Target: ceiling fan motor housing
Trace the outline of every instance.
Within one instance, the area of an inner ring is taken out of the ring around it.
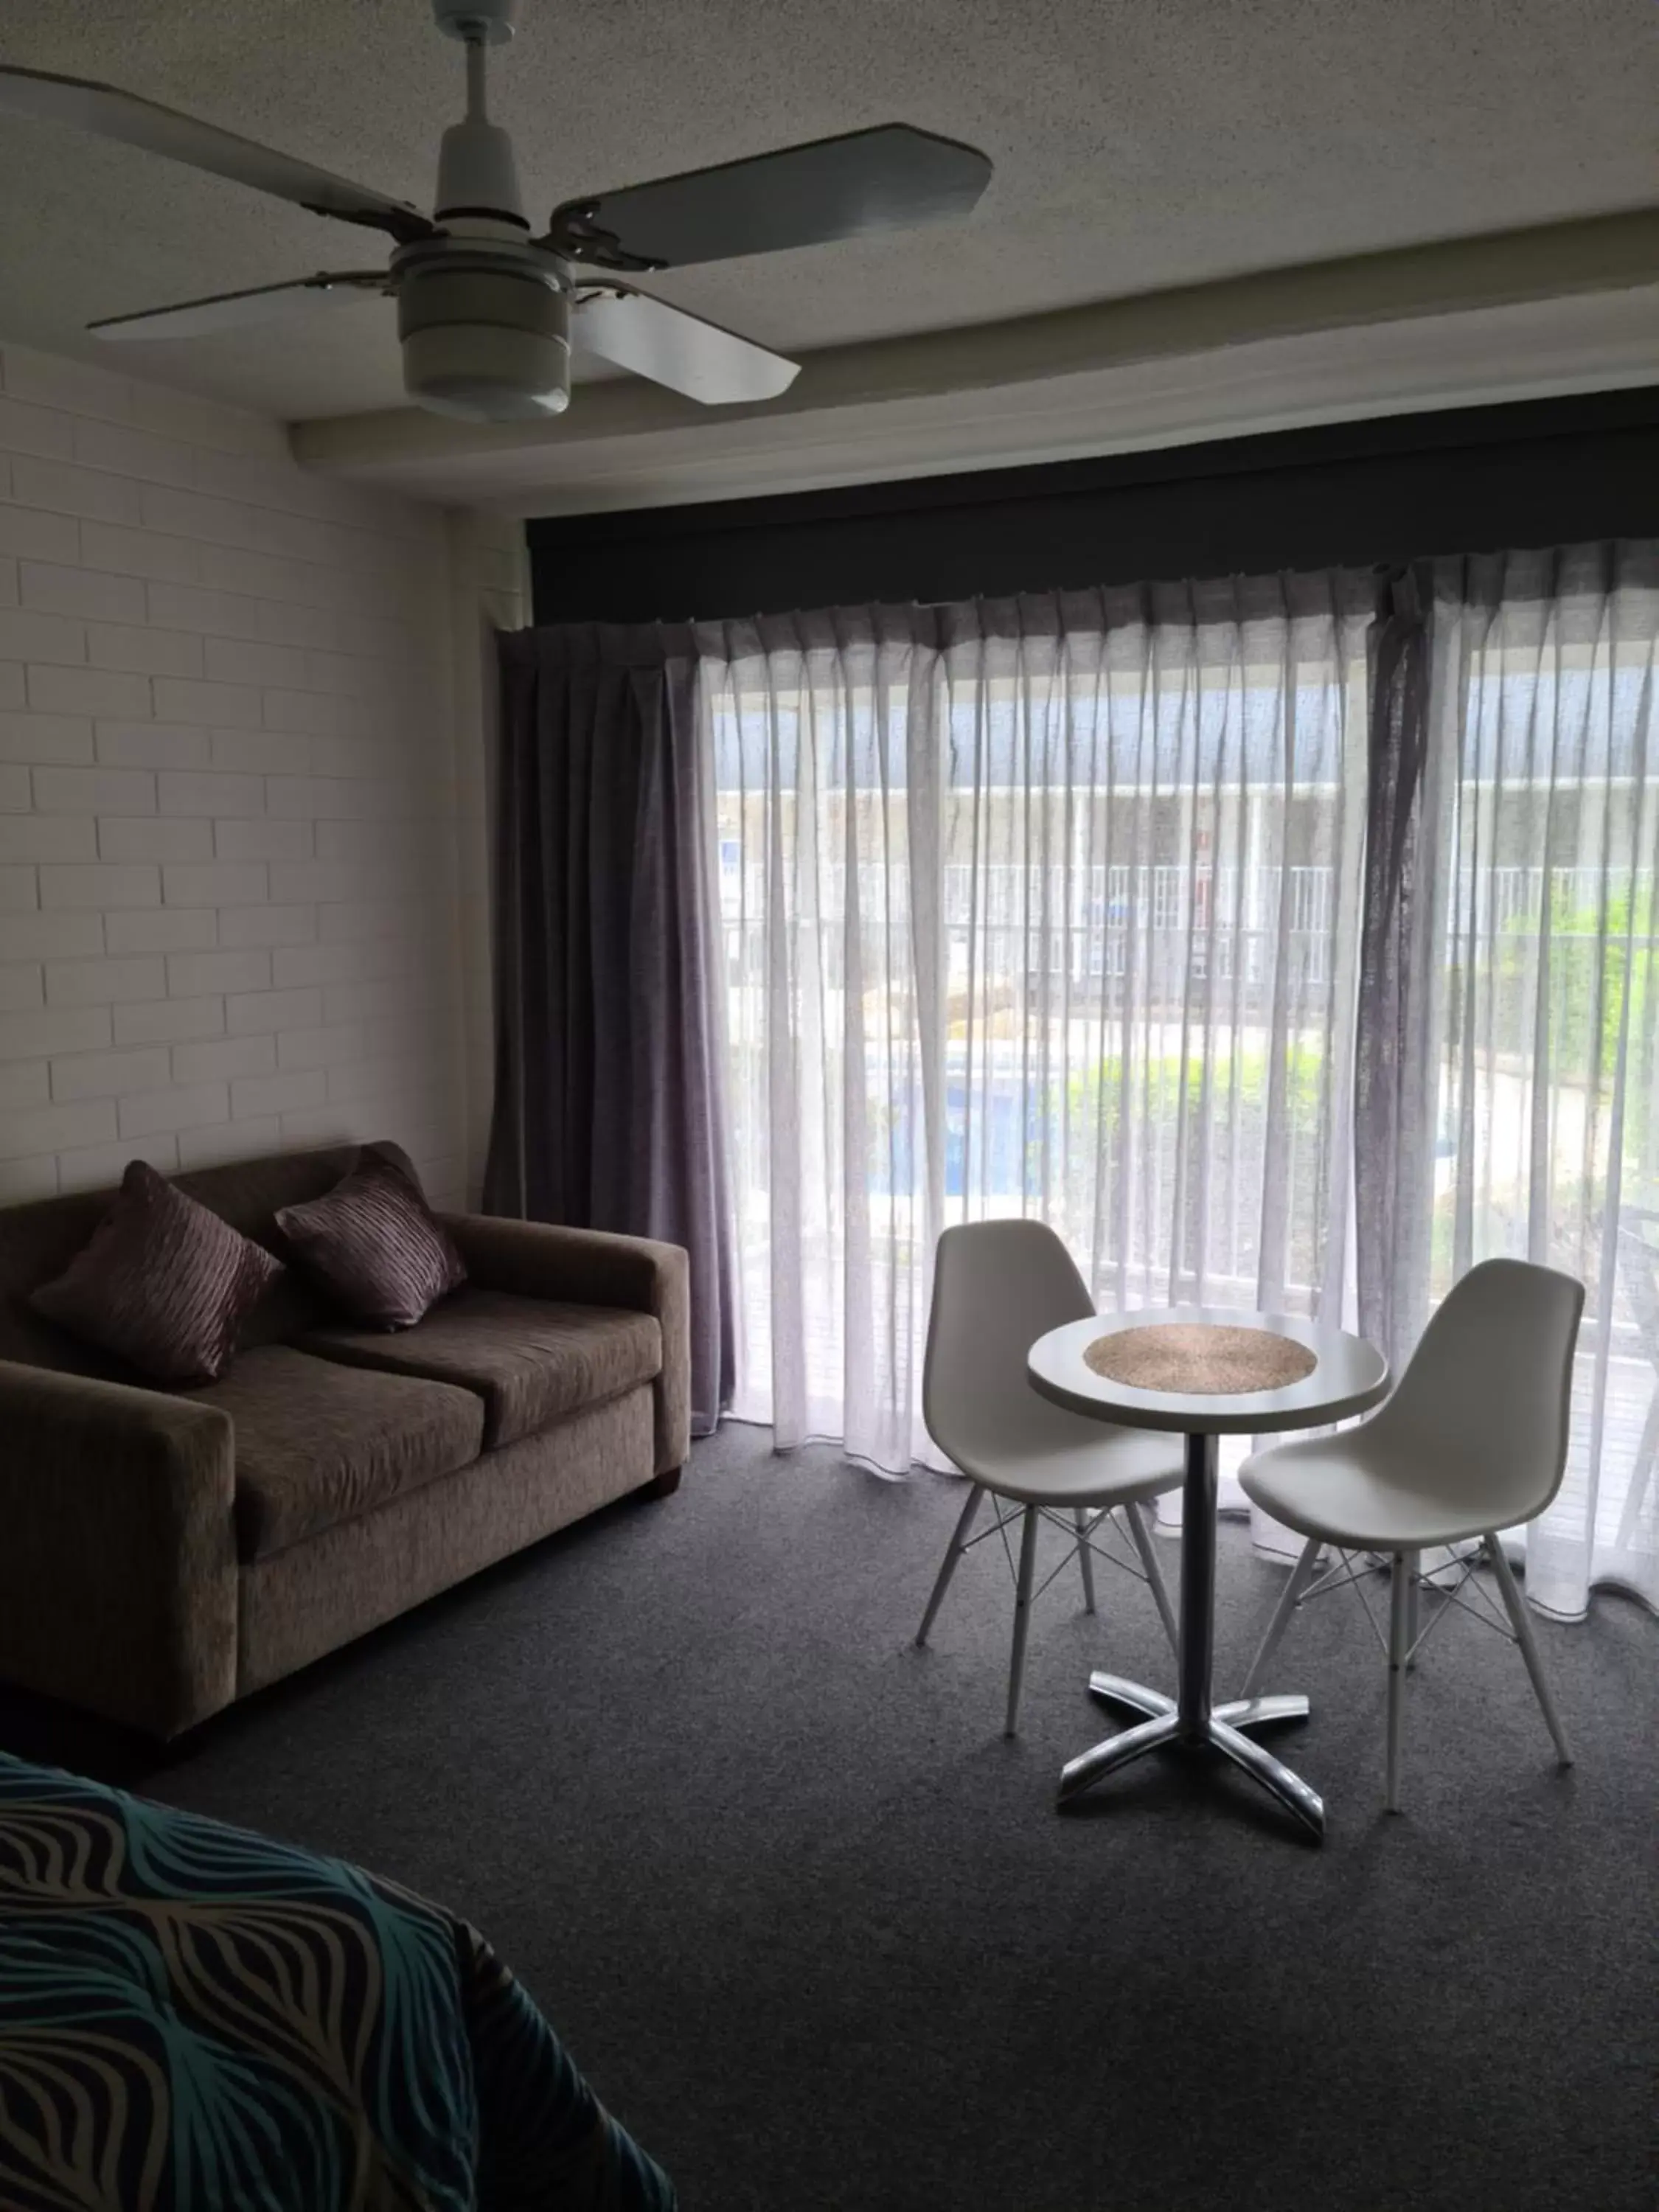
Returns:
[[[564,411],[569,397],[570,298],[550,276],[483,255],[459,259],[451,246],[422,266],[422,248],[411,249],[410,264],[400,268],[398,301],[405,388],[420,404],[463,420],[489,422],[539,419]]]
[[[433,0],[433,12],[438,28],[447,36],[467,42],[480,40],[490,44],[502,44],[513,39],[521,9],[521,0]]]
[[[529,227],[523,214],[512,142],[507,131],[480,117],[471,117],[447,130],[441,141],[435,216],[440,222],[460,217],[482,217],[506,222],[526,234]]]

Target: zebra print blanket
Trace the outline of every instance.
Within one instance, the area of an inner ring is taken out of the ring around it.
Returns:
[[[356,1868],[0,1755],[0,2203],[9,2212],[673,2212],[674,2192],[662,2172],[604,2112],[537,2008],[473,1929],[431,1905]]]

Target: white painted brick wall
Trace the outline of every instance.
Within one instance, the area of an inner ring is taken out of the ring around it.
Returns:
[[[499,516],[455,510],[447,517],[456,764],[456,897],[463,970],[462,1006],[465,1034],[461,1056],[468,1088],[466,1182],[475,1190],[482,1178],[489,1130],[495,1057],[491,956],[489,811],[496,696],[495,651],[476,649],[497,629],[513,630],[531,621],[523,528]],[[365,968],[357,972],[365,979],[383,971]],[[323,927],[319,937],[327,945],[331,933]]]
[[[471,665],[488,582],[474,544],[512,550],[516,527],[492,522],[460,532],[444,512],[307,475],[292,464],[279,425],[82,365],[0,345],[0,1201],[112,1182],[135,1155],[171,1170],[343,1137],[392,1136],[410,1147],[435,1197],[454,1202],[477,1175],[488,1101],[488,1017],[473,1002],[489,983],[479,960],[482,679]]]

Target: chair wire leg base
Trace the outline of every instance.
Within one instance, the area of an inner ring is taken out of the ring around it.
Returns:
[[[1091,1525],[1087,1510],[1080,1507],[1075,1510],[1074,1519],[1077,1534],[1077,1554],[1085,1592],[1085,1611],[1092,1616],[1097,1610],[1093,1565],[1093,1553],[1090,1544]]]

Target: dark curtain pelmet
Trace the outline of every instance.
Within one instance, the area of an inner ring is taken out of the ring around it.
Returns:
[[[484,1205],[496,1213],[660,1238],[684,1246],[690,1257],[693,1431],[706,1434],[731,1400],[734,1336],[720,1068],[715,1041],[717,969],[706,897],[703,842],[711,835],[696,726],[695,659],[688,631],[581,625],[519,632],[501,640],[501,751],[496,818],[496,1069]]]

